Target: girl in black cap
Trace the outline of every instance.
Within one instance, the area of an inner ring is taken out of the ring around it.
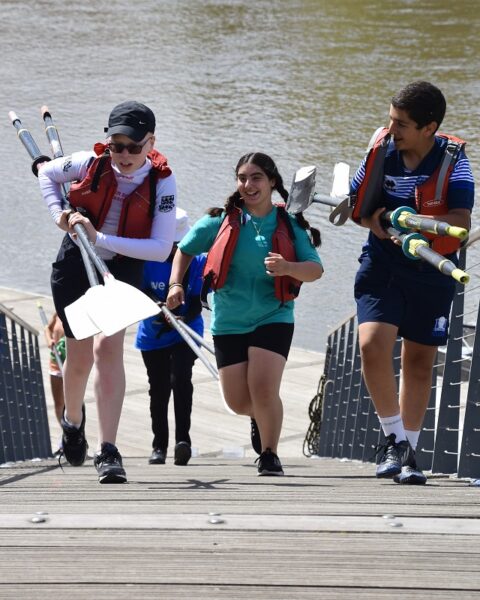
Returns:
[[[67,358],[64,370],[65,410],[62,420],[64,456],[74,467],[83,464],[87,453],[83,400],[90,372],[94,365],[94,390],[98,413],[99,441],[94,460],[100,483],[121,483],[127,480],[121,457],[115,445],[125,389],[125,374],[123,362],[124,330],[108,337],[101,333],[86,339],[76,340],[65,316],[65,308],[83,295],[90,288],[79,249],[74,239],[73,228],[77,223],[84,226],[100,257],[104,259],[115,278],[137,287],[142,286],[143,260],[165,261],[172,248],[176,219],[176,182],[164,156],[154,149],[155,116],[147,106],[132,100],[115,106],[109,117],[106,143],[95,144],[94,151],[74,153],[44,164],[38,173],[41,190],[55,223],[66,233],[52,271],[51,284],[56,310],[62,321],[67,339]],[[69,196],[70,204],[79,211],[63,210],[61,185],[72,181]]]

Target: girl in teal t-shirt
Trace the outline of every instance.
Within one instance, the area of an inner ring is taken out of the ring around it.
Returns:
[[[228,199],[223,209],[212,209],[194,225],[180,243],[173,263],[167,302],[168,308],[175,308],[184,301],[184,292],[181,283],[193,256],[212,250],[212,254],[226,256],[227,252],[219,240],[234,230],[238,232],[225,281],[220,288],[213,284],[211,328],[222,389],[227,404],[235,413],[250,416],[252,428],[252,444],[259,455],[258,475],[283,475],[283,469],[276,453],[282,425],[283,409],[279,391],[283,372],[292,340],[294,325],[294,307],[293,294],[280,300],[279,283],[284,283],[283,288],[291,291],[303,282],[313,281],[321,277],[323,270],[320,258],[314,246],[320,246],[320,235],[317,229],[311,228],[301,213],[294,217],[286,213],[285,208],[272,204],[272,194],[275,189],[286,202],[288,194],[275,164],[269,156],[261,153],[243,155],[236,167],[236,190]],[[216,239],[221,225],[234,224]],[[274,237],[288,239],[286,243],[274,245]]]

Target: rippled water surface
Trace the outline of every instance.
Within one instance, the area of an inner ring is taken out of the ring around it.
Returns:
[[[40,117],[40,107],[47,103],[59,127],[65,152],[88,148],[102,137],[110,109],[124,99],[135,98],[151,106],[157,116],[157,147],[167,155],[178,179],[179,202],[195,220],[210,206],[221,205],[233,189],[233,166],[246,151],[259,150],[272,154],[288,186],[296,169],[309,163],[317,166],[317,191],[329,193],[334,163],[343,159],[355,169],[374,130],[386,122],[390,97],[407,82],[420,78],[432,81],[443,90],[449,104],[443,130],[466,138],[476,180],[480,172],[479,133],[480,60],[478,0],[335,0],[282,0],[232,1],[94,0],[67,3],[54,0],[1,1],[0,27],[1,78],[0,95],[0,170],[2,185],[0,208],[0,285],[49,294],[49,273],[61,236],[43,206],[24,151],[7,116],[9,110],[15,110],[46,153],[48,149]],[[305,215],[322,230],[323,243],[321,253],[327,271],[321,281],[304,286],[297,307],[296,346],[323,351],[328,330],[354,311],[352,291],[356,260],[365,232],[351,223],[337,229],[328,222],[328,208],[315,204]]]

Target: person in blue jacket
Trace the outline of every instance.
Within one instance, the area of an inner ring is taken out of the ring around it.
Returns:
[[[149,460],[149,464],[165,464],[169,441],[168,408],[170,396],[173,390],[175,422],[175,434],[174,465],[186,465],[191,457],[191,442],[190,433],[193,392],[192,369],[197,356],[176,330],[163,317],[158,315],[140,322],[138,327],[135,345],[140,350],[148,373],[151,418],[153,435],[153,450]],[[189,230],[188,217],[184,210],[176,208],[176,232],[172,252],[166,262],[146,261],[144,268],[144,290],[156,301],[165,302],[167,296],[173,258],[178,243]],[[185,303],[173,312],[196,332],[203,336],[204,328],[200,295],[202,284],[202,273],[206,256],[197,256],[192,262],[184,278]]]

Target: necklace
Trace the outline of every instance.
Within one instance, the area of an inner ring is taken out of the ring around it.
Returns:
[[[257,237],[260,237],[260,235],[264,222],[262,221],[259,226],[258,226],[253,219],[250,219],[251,222],[257,234]]]
[[[260,247],[266,247],[267,243],[265,238],[262,234],[261,236],[261,231],[265,221],[263,219],[262,222],[258,225],[251,217],[250,221],[255,230],[256,233],[255,240]]]

